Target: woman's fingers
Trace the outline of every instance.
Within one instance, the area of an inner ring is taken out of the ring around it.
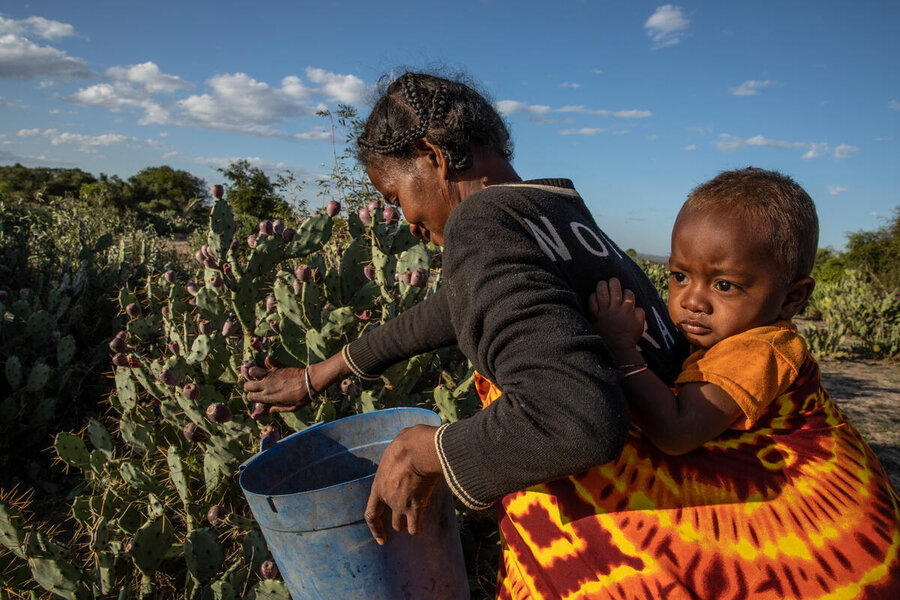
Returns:
[[[371,494],[368,500],[367,506],[364,515],[365,520],[375,540],[379,545],[383,545],[386,541],[386,535],[382,519],[382,515],[386,506],[379,496],[375,494]]]
[[[263,379],[270,371],[264,368],[255,366],[249,368],[248,372],[251,378],[257,380]]]

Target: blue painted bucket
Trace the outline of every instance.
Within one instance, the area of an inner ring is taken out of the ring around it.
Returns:
[[[285,438],[244,463],[239,483],[294,600],[359,599],[373,600],[420,599],[448,600],[469,599],[469,590],[452,495],[442,478],[435,487],[424,516],[422,531],[417,537],[391,529],[389,509],[384,518],[388,538],[384,547],[376,544],[363,517],[377,465],[388,443],[405,428],[417,424],[440,425],[440,417],[432,411],[415,408],[396,408],[365,413],[308,428]]]

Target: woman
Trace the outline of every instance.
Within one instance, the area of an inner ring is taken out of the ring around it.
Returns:
[[[480,374],[480,391],[494,390],[492,401],[475,416],[439,427],[416,426],[405,430],[388,446],[377,471],[365,517],[377,542],[385,543],[382,512],[390,507],[393,529],[416,534],[433,485],[442,475],[458,499],[473,509],[486,509],[508,494],[584,471],[617,458],[625,443],[630,419],[620,385],[622,375],[585,316],[587,300],[598,280],[616,277],[634,292],[649,318],[640,346],[647,363],[663,381],[672,382],[687,352],[687,344],[665,316],[667,309],[642,271],[600,230],[570,181],[558,179],[522,181],[511,165],[511,141],[502,119],[484,98],[465,84],[423,74],[406,73],[390,84],[375,105],[358,140],[358,156],[373,184],[389,203],[399,205],[414,234],[443,246],[443,287],[424,302],[345,347],[341,353],[306,369],[253,370],[245,386],[249,400],[272,404],[274,410],[291,410],[307,402],[311,393],[351,374],[372,379],[393,363],[422,352],[456,343]],[[537,563],[519,550],[504,553],[504,572],[523,562]],[[551,587],[558,572],[529,565],[530,575],[544,578]],[[528,528],[525,522],[505,524],[504,543],[516,528]]]

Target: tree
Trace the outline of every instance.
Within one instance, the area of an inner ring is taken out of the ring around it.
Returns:
[[[173,169],[167,165],[157,167],[147,167],[133,176],[128,181],[132,190],[132,200],[142,209],[153,212],[159,212],[172,211],[180,214],[197,198],[205,199],[208,197],[204,180],[196,177],[186,171]]]
[[[891,289],[900,289],[900,207],[896,207],[890,222],[875,231],[858,231],[848,235],[847,251],[842,257],[846,266],[850,268],[857,268],[866,271],[885,287]]]
[[[251,216],[262,220],[275,217],[290,217],[290,206],[278,193],[279,186],[272,182],[262,169],[252,166],[245,158],[233,162],[226,168],[217,169],[229,182],[227,196],[228,201],[236,212]]]

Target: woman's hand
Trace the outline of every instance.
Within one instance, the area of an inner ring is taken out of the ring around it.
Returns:
[[[243,385],[248,401],[261,403],[269,406],[269,412],[285,412],[294,411],[308,404],[317,393],[352,373],[339,352],[324,361],[307,367],[308,380],[303,369],[291,367],[279,368],[275,365],[269,365],[265,368],[254,366],[249,369],[250,379],[246,380]],[[312,390],[307,389],[307,381],[311,384]]]
[[[645,321],[645,315],[643,309],[635,306],[635,298],[633,292],[627,289],[623,291],[621,284],[617,278],[611,278],[609,282],[603,281],[598,282],[594,293],[589,297],[589,318],[595,329],[613,353],[619,350],[629,350],[634,349],[644,333]]]
[[[391,510],[391,523],[395,531],[407,530],[411,536],[421,532],[422,519],[431,494],[442,472],[434,441],[436,426],[417,425],[405,429],[387,446],[378,467],[364,516],[375,540],[381,546],[387,541],[382,515],[386,507]]]

